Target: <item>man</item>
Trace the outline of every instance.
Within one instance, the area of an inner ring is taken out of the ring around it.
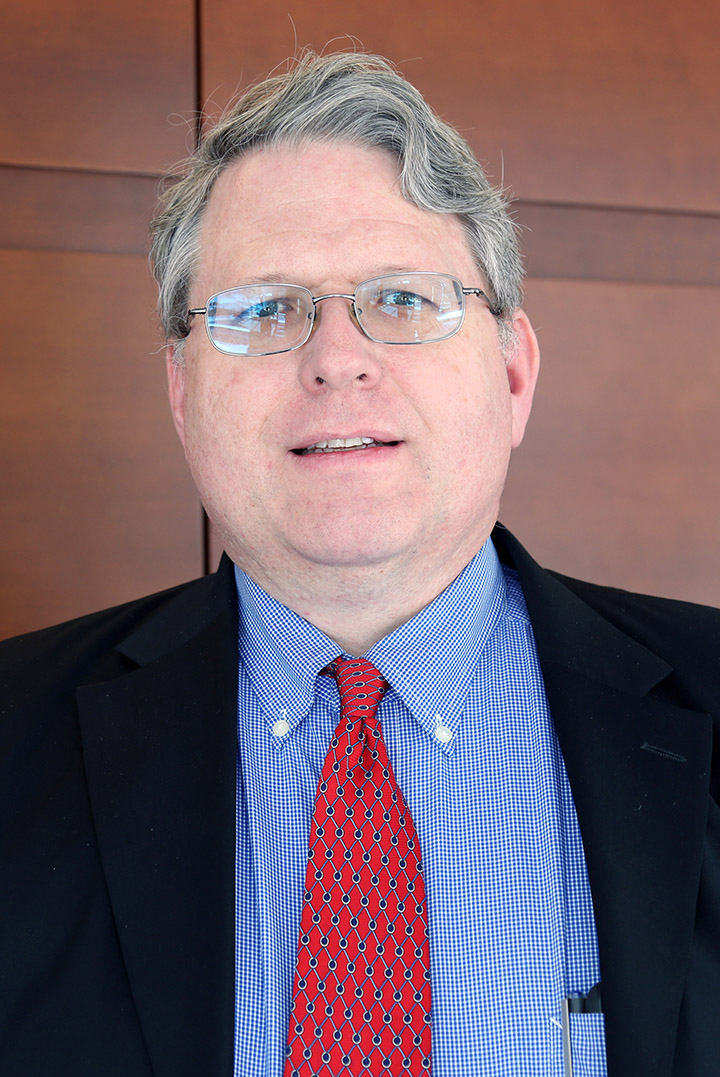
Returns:
[[[538,369],[537,343],[520,303],[520,261],[506,208],[460,137],[381,58],[342,54],[305,60],[247,93],[203,142],[154,225],[154,259],[166,334],[171,410],[203,503],[227,553],[217,575],[5,645],[3,723],[7,832],[3,914],[2,1073],[79,1077],[401,1073],[687,1077],[720,1073],[714,1031],[720,999],[720,822],[717,766],[710,770],[718,719],[718,612],[601,588],[545,573],[495,520],[511,451],[523,438]]]

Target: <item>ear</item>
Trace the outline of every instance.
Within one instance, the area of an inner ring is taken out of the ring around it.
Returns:
[[[506,361],[507,373],[511,394],[512,426],[512,447],[517,448],[522,440],[530,413],[539,370],[540,360],[539,348],[536,336],[527,316],[523,310],[517,310],[513,317],[513,326],[515,337],[514,345]]]
[[[186,372],[183,363],[176,357],[174,345],[167,345],[165,350],[166,354],[166,364],[170,405],[177,432],[184,449],[185,445],[184,425],[185,413],[185,402]]]

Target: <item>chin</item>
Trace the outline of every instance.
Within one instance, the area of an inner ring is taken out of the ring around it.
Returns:
[[[403,554],[401,548],[373,545],[365,543],[361,545],[351,544],[312,544],[294,545],[294,551],[302,560],[320,567],[344,569],[360,568],[389,561]]]
[[[286,536],[288,545],[302,560],[321,566],[349,567],[375,564],[396,558],[413,545],[411,538],[403,529],[397,527],[389,528],[387,520],[375,521],[366,517],[366,520],[339,521],[335,518],[328,527],[329,520],[317,521],[302,530]]]

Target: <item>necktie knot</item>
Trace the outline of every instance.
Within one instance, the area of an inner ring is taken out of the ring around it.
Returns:
[[[380,761],[384,767],[387,760],[377,712],[379,703],[388,686],[379,671],[367,659],[338,657],[327,669],[335,678],[339,689],[341,704],[341,716],[331,747],[335,754],[339,780],[355,777],[356,784],[361,784],[363,775],[369,777],[374,764]]]
[[[336,679],[339,690],[343,715],[358,719],[371,719],[375,717],[379,703],[388,687],[382,675],[372,663],[362,658],[353,658],[345,659],[340,657],[331,663],[329,667]]]

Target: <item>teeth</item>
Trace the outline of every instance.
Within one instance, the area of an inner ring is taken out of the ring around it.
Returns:
[[[319,441],[311,448],[347,448],[356,447],[365,444],[371,444],[374,439],[367,437],[353,437],[355,438],[337,439],[331,439],[327,441]]]
[[[307,453],[320,452],[330,452],[340,449],[352,449],[363,448],[369,445],[380,444],[369,437],[363,436],[342,439],[338,438],[326,440],[322,440],[308,447],[303,451]]]

